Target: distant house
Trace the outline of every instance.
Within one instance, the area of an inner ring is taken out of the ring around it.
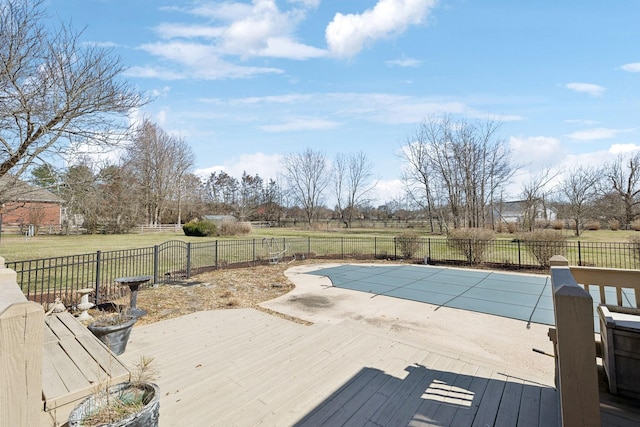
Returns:
[[[233,222],[233,223],[237,222],[237,220],[234,216],[230,215],[204,215],[202,219],[214,222],[216,226],[220,226],[223,222]]]
[[[525,209],[527,205],[527,201],[511,201],[507,202],[502,202],[495,205],[495,215],[497,219],[507,223],[512,223],[521,224],[525,217]],[[534,220],[545,220],[552,221],[557,219],[557,213],[555,209],[547,207],[540,201],[536,202],[533,202],[532,208],[533,214],[532,216]]]
[[[64,200],[51,192],[45,189],[33,186],[18,180],[4,177],[0,179],[0,196],[1,208],[0,213],[2,225],[19,226],[25,226],[32,225],[35,227],[49,226],[60,227],[62,223],[62,207]]]

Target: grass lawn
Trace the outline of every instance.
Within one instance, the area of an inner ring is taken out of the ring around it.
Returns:
[[[41,235],[27,239],[23,236],[12,234],[2,234],[0,241],[0,255],[8,261],[12,261],[47,258],[51,257],[91,253],[99,250],[104,252],[117,250],[149,247],[173,240],[179,240],[185,242],[202,242],[218,240],[241,239],[256,239],[286,237],[374,237],[393,237],[407,230],[403,229],[384,228],[368,229],[324,229],[320,223],[315,231],[293,228],[270,228],[254,229],[250,235],[227,238],[207,237],[192,237],[186,236],[181,232],[172,232],[116,235]],[[639,233],[634,231],[612,231],[608,230],[586,231],[578,238],[574,237],[571,230],[564,230],[569,240],[579,240],[585,242],[628,242],[628,237]],[[512,240],[515,235],[507,234],[498,234],[497,239]],[[429,237],[425,230],[413,229],[424,237]],[[445,238],[440,235],[435,235],[434,238]]]

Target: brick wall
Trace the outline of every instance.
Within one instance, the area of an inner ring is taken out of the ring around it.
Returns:
[[[58,203],[36,202],[6,202],[2,211],[2,225],[20,225],[37,224],[41,226],[61,226],[61,207]]]

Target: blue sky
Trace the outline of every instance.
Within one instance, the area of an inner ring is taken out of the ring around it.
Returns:
[[[600,164],[620,153],[640,148],[640,24],[640,5],[634,0],[608,2],[588,0],[541,1],[485,0],[262,0],[244,1],[90,0],[47,0],[49,14],[84,30],[82,40],[111,47],[128,67],[127,78],[155,100],[136,115],[146,115],[167,131],[183,137],[196,154],[196,171],[200,174],[222,169],[239,178],[243,171],[274,179],[282,155],[311,147],[333,158],[336,153],[366,152],[379,178],[378,202],[401,194],[399,150],[427,117],[450,113],[468,121],[496,118],[502,121],[500,136],[510,143],[515,161],[523,165],[510,188],[514,198],[526,174],[547,166],[565,170],[580,164]]]

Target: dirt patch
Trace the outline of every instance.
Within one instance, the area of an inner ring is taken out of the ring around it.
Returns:
[[[306,309],[318,309],[329,308],[334,305],[332,301],[328,298],[323,296],[311,295],[300,295],[298,296],[290,297],[287,301],[297,305],[301,306]]]
[[[308,258],[303,261],[296,261],[290,264],[286,262],[273,265],[248,266],[243,268],[232,268],[216,270],[202,273],[180,283],[143,288],[138,292],[137,307],[146,310],[147,314],[139,319],[136,326],[152,323],[177,317],[198,311],[209,310],[241,308],[252,308],[305,324],[310,324],[305,321],[285,315],[260,307],[260,303],[276,298],[287,293],[293,289],[294,285],[283,273],[288,269],[295,266],[333,262],[337,260],[316,259]],[[292,303],[299,304],[309,309],[317,310],[334,305],[328,298],[316,296],[299,296],[291,299]],[[129,302],[128,292],[125,296],[114,301],[118,305],[127,306]],[[341,261],[347,263],[370,262],[349,259]],[[96,310],[89,310],[90,314],[94,316],[100,315]]]

